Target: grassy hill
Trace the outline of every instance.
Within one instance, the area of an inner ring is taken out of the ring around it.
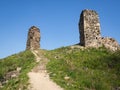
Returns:
[[[95,49],[93,48],[87,49],[73,48],[73,49],[69,47],[65,47],[54,50],[48,51],[48,53],[46,55],[51,61],[48,63],[47,68],[50,74],[50,76],[56,83],[65,88],[65,90],[120,90],[120,51],[114,52],[116,53],[111,52],[104,48]]]
[[[29,79],[27,75],[28,72],[36,65],[34,55],[29,51],[25,51],[23,52],[22,52],[18,54],[13,55],[6,58],[0,60],[0,90],[26,90],[26,89],[28,85],[28,79]]]
[[[115,52],[111,52],[104,48],[103,47],[98,49],[91,48],[87,49],[79,48],[64,47],[48,51],[44,51],[45,56],[50,60],[47,65],[47,69],[49,74],[51,78],[55,82],[66,90],[119,90],[120,88],[120,51]],[[22,90],[26,90],[29,83],[28,82],[29,78],[28,78],[27,74],[33,67],[37,65],[36,61],[35,63],[35,58],[33,54],[29,51],[25,51],[18,54],[16,54],[0,60],[0,81],[2,85],[0,89],[1,90],[17,90],[21,89]],[[41,51],[40,49],[39,53]]]

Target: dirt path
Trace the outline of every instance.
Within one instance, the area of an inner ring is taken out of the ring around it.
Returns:
[[[48,59],[44,57],[43,53],[38,51],[32,51],[36,58],[36,62],[40,62],[39,65],[34,68],[33,69],[32,71],[28,73],[28,75],[30,79],[29,81],[30,85],[28,89],[31,90],[64,90],[56,84],[51,80],[50,79],[48,73],[46,71],[46,65],[48,61]]]

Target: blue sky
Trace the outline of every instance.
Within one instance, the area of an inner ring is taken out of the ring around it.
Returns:
[[[40,28],[41,34],[41,40],[40,44],[42,49],[47,49],[49,50],[64,46],[67,46],[75,44],[79,42],[79,37],[78,24],[81,11],[85,9],[90,9],[95,10],[98,12],[100,19],[102,36],[107,36],[115,38],[120,44],[120,0],[114,0],[116,1],[110,0],[0,0],[0,58],[3,58],[12,54],[14,54],[25,50],[26,46],[27,37],[28,29],[33,25],[38,26],[36,27]]]

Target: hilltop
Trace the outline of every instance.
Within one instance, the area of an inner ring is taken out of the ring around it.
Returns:
[[[34,26],[31,27],[28,32],[28,37],[26,46],[26,50],[22,52],[8,57],[0,60],[0,89],[3,90],[49,90],[82,90],[120,90],[120,45],[115,39],[107,37],[102,37],[100,31],[100,27],[99,18],[97,12],[93,10],[83,10],[80,16],[79,25],[80,41],[78,44],[71,46],[63,47],[53,50],[44,50],[40,49],[40,40],[41,38],[40,29]]]
[[[42,52],[45,58],[49,59],[50,60],[46,65],[47,72],[52,80],[66,90],[119,90],[120,88],[120,51],[112,52],[102,47],[98,49],[92,48],[85,48],[87,49],[77,46],[71,46],[67,47],[63,47],[53,50],[48,51],[46,50],[38,50],[39,53],[38,54]],[[13,55],[1,60],[0,61],[0,82],[2,82],[2,85],[1,90],[26,90],[28,87],[29,83],[29,79],[27,74],[34,68],[38,66],[41,62],[43,64],[44,63],[40,61],[38,62],[35,61],[35,57],[34,54],[33,55],[31,51],[27,51],[17,54]],[[18,71],[19,74],[12,73],[11,76],[9,73],[13,72],[17,72]],[[16,70],[18,69],[16,68],[20,68],[20,70]],[[9,76],[9,77],[6,76],[10,75]]]

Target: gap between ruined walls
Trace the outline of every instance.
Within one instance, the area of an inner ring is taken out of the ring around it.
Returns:
[[[115,39],[107,37],[103,37],[101,36],[100,25],[99,16],[97,12],[93,10],[91,10],[86,9],[82,11],[80,15],[80,18],[78,26],[79,26],[80,41],[79,45],[85,47],[93,47],[98,48],[103,46],[110,50],[114,51],[119,50],[120,50],[120,46],[118,42]],[[34,26],[30,27],[30,28],[28,32],[28,37],[26,46],[26,50],[35,50],[40,49],[40,41],[41,37],[40,33],[40,29],[35,26]]]

